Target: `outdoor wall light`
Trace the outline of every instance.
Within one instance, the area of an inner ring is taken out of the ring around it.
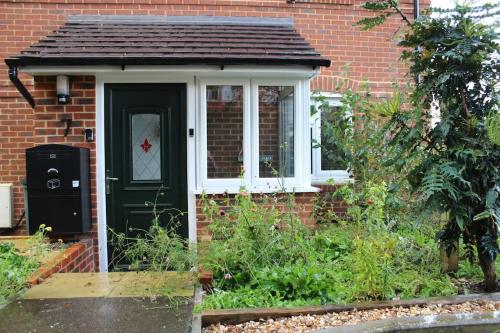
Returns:
[[[58,75],[56,78],[57,84],[56,82],[56,87],[57,99],[59,104],[67,104],[69,101],[69,77],[65,75]]]

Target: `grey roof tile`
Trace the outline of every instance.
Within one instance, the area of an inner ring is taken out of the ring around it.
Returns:
[[[6,59],[7,65],[65,65],[134,64],[138,65],[163,64],[287,64],[321,66],[329,66],[331,62],[315,51],[293,27],[293,20],[286,18],[268,18],[168,16],[136,16],[106,15],[100,16],[72,15],[62,27],[15,56]]]

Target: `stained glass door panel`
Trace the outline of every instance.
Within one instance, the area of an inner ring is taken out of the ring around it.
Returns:
[[[160,114],[143,113],[131,115],[131,140],[132,162],[132,180],[159,180],[162,178],[161,169],[162,171],[161,162],[162,161],[161,154],[162,150],[161,143],[161,118]]]

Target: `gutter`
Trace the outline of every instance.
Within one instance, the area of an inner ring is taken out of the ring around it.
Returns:
[[[167,65],[188,65],[212,65],[216,66],[241,65],[298,65],[314,67],[329,67],[331,64],[331,60],[318,56],[314,56],[313,59],[305,58],[294,58],[290,59],[274,58],[262,59],[264,58],[227,58],[219,59],[205,58],[201,56],[186,58],[159,58],[131,56],[127,57],[115,57],[111,58],[105,57],[70,57],[62,55],[59,57],[48,58],[40,57],[30,57],[16,58],[14,63],[11,58],[5,61],[9,67],[14,66],[95,66],[101,65],[112,66],[129,66],[134,65],[143,66],[148,65],[152,66]]]
[[[33,97],[31,94],[20,80],[19,81],[18,74],[18,67],[16,66],[9,66],[9,70],[8,72],[10,81],[12,82],[17,89],[30,105],[34,110],[35,107],[35,102]]]

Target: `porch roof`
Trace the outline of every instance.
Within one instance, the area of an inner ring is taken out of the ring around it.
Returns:
[[[152,16],[94,15],[71,15],[62,27],[18,54],[5,60],[9,66],[40,65],[177,65],[200,64],[220,65],[237,64],[256,64],[329,66],[331,61],[323,57],[311,47],[309,43],[295,30],[292,19],[286,18],[190,16]]]

